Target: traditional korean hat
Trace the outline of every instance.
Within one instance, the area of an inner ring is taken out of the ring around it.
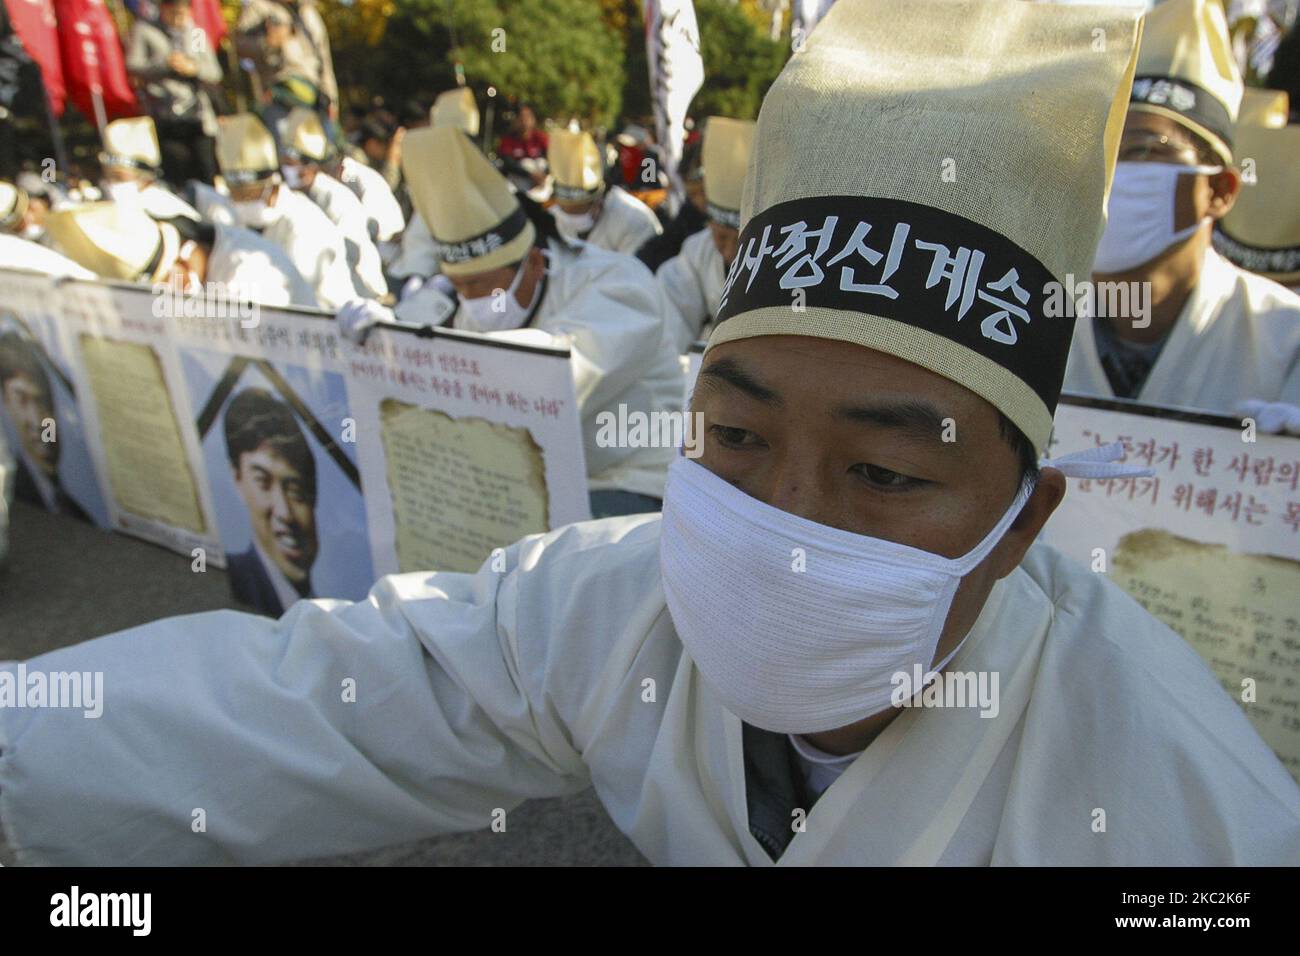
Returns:
[[[413,204],[428,227],[434,241],[434,254],[445,274],[452,276],[490,271],[520,261],[534,243],[536,232],[506,179],[458,128],[433,127],[410,131],[403,142],[402,169]]]
[[[1270,89],[1248,87],[1244,89],[1237,123],[1238,127],[1257,127],[1278,128],[1286,126],[1289,118],[1289,95],[1285,91]]]
[[[12,183],[0,179],[0,231],[12,230],[20,222],[28,207],[29,199],[26,191]]]
[[[754,122],[714,116],[708,118],[703,134],[702,159],[706,203],[708,216],[719,224],[739,228],[741,202],[756,126]]]
[[[256,115],[249,113],[240,113],[218,118],[218,130],[216,138],[216,156],[224,180],[231,186],[239,186],[278,174],[279,166],[276,144],[271,133]]]
[[[761,335],[803,335],[849,342],[891,354],[947,377],[984,398],[1014,422],[1040,452],[1047,446],[1071,340],[1073,317],[1054,315],[1048,298],[1072,276],[1087,278],[1104,223],[1104,207],[1122,130],[1140,26],[1133,10],[992,0],[839,0],[780,74],[762,104],[744,195],[739,250],[729,271],[710,347]],[[711,173],[706,130],[706,184]]]
[[[1300,282],[1300,126],[1285,126],[1289,105],[1286,94],[1260,90],[1276,95],[1257,97],[1248,113],[1244,101],[1242,117],[1235,129],[1237,159],[1243,170],[1243,185],[1230,212],[1217,224],[1213,237],[1214,248],[1236,265],[1292,287]]]
[[[333,151],[333,146],[319,115],[316,111],[302,107],[296,107],[281,121],[279,129],[281,149],[288,157],[310,163],[320,163],[325,161]]]
[[[153,278],[162,263],[175,261],[180,247],[179,233],[169,224],[156,222],[142,210],[130,204],[95,202],[51,212],[47,220],[47,230],[60,251],[84,267],[104,278],[128,281]]]
[[[480,128],[480,114],[472,91],[467,86],[442,92],[436,99],[430,111],[430,124],[435,127],[447,127],[460,129],[471,137],[477,136]]]
[[[113,120],[104,129],[104,150],[99,154],[100,163],[107,165],[114,165],[156,174],[161,166],[161,153],[154,122],[149,116]]]
[[[549,136],[548,157],[549,170],[554,178],[554,194],[559,200],[579,202],[596,198],[604,188],[604,170],[602,157],[590,133],[559,130]]]
[[[1220,0],[1165,0],[1146,15],[1129,109],[1167,116],[1206,140],[1227,164],[1232,164],[1232,132],[1242,97],[1243,83],[1233,55],[1226,17]]]

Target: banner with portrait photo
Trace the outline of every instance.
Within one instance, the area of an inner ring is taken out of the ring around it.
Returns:
[[[106,492],[87,441],[86,426],[78,406],[78,388],[58,312],[54,279],[39,275],[0,272],[0,426],[16,463],[15,496],[57,513],[67,514],[106,529],[112,526]]]
[[[1063,396],[1055,418],[1052,455],[1119,441],[1125,444],[1125,462],[1155,470],[1153,477],[1070,481],[1065,499],[1044,530],[1045,541],[1118,584],[1191,644],[1214,670],[1224,686],[1297,780],[1300,776],[1300,576],[1300,438],[1259,434],[1240,419],[1113,400]]]

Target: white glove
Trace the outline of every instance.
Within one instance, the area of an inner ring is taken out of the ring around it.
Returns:
[[[1271,403],[1260,400],[1250,400],[1239,404],[1237,409],[1240,414],[1254,419],[1259,432],[1267,434],[1283,434],[1300,436],[1300,406],[1278,402]]]
[[[391,322],[395,319],[393,311],[371,299],[355,298],[344,303],[337,312],[336,319],[343,335],[358,345],[363,343],[371,327],[380,322]]]
[[[458,304],[454,287],[445,275],[437,274],[425,281],[413,276],[403,288],[400,300],[395,308],[397,320],[417,326],[442,326],[455,312]]]

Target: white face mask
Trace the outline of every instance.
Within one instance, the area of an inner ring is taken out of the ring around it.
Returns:
[[[303,176],[301,167],[293,165],[283,165],[281,168],[281,175],[286,185],[291,189],[300,190],[305,188],[305,181]]]
[[[988,556],[1020,512],[1031,489],[1023,488],[1007,511],[976,547],[960,558],[950,559],[908,546],[835,529],[787,513],[751,497],[696,462],[679,456],[671,466],[663,506],[660,548],[661,575],[668,608],[680,639],[708,683],[731,712],[753,726],[780,733],[808,734],[843,727],[888,708],[895,688],[892,675],[930,668],[951,603],[962,578]]]
[[[596,218],[593,209],[581,214],[572,214],[566,212],[557,205],[551,210],[555,218],[558,231],[567,239],[577,239],[594,228]]]
[[[102,184],[102,190],[108,200],[125,205],[129,204],[139,206],[141,202],[141,190],[135,182],[111,182]]]
[[[240,225],[250,228],[260,229],[269,226],[278,219],[279,215],[269,203],[263,198],[253,200],[237,201],[233,202],[236,217]]]
[[[45,234],[45,230],[40,224],[32,223],[24,227],[22,231],[22,238],[30,241],[37,242],[41,240]]]
[[[1108,220],[1094,260],[1093,271],[1099,273],[1123,272],[1141,266],[1192,235],[1208,220],[1202,220],[1182,230],[1174,231],[1175,192],[1179,176],[1186,174],[1208,174],[1220,172],[1222,167],[1182,165],[1152,162],[1118,162],[1116,168],[1109,201]]]
[[[520,264],[509,287],[500,296],[495,293],[471,299],[461,299],[455,322],[457,328],[483,333],[517,329],[523,325],[541,293],[542,283],[539,278],[529,305],[524,306],[518,302],[516,295],[525,271],[525,264]]]

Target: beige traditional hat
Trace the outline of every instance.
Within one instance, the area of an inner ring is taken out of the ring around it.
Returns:
[[[755,335],[803,335],[845,341],[897,356],[953,380],[984,398],[1008,417],[1041,452],[1048,442],[1072,336],[1073,316],[1057,317],[1048,301],[1070,276],[1087,277],[1104,224],[1104,209],[1133,76],[1140,23],[1132,10],[992,0],[839,0],[786,66],[763,101],[745,188],[739,251],[730,267],[710,347]]]
[[[281,148],[289,156],[306,162],[319,163],[324,161],[334,150],[319,115],[316,111],[302,107],[295,107],[281,122],[279,127]]]
[[[520,261],[535,241],[536,232],[506,179],[458,128],[432,127],[410,131],[403,142],[402,168],[412,202],[432,234],[434,253],[444,273],[452,276],[487,272]]]
[[[8,181],[0,180],[0,231],[7,231],[13,229],[20,222],[28,207],[29,199],[25,190]]]
[[[708,216],[722,225],[739,228],[740,210],[745,181],[754,139],[756,126],[754,122],[714,116],[708,118],[703,134],[702,161],[705,194]]]
[[[1242,98],[1243,84],[1233,53],[1225,13],[1219,0],[1164,0],[1146,15],[1129,109],[1168,116],[1207,141],[1227,164],[1232,162],[1232,132]]]
[[[142,210],[130,204],[95,202],[51,212],[47,220],[47,230],[62,253],[103,278],[130,281],[153,278],[163,263],[175,262],[180,246],[179,233],[167,223],[157,223]]]
[[[554,193],[558,199],[566,201],[580,201],[594,199],[604,189],[604,167],[600,152],[590,133],[559,130],[549,136],[548,157],[549,168],[554,180]]]
[[[1288,93],[1280,90],[1248,87],[1244,89],[1237,123],[1238,127],[1256,127],[1279,128],[1287,125],[1290,110]]]
[[[478,135],[480,127],[480,114],[472,91],[467,86],[442,92],[436,99],[430,111],[430,122],[432,126],[456,128],[462,130],[471,137]]]
[[[99,156],[101,163],[157,173],[161,166],[161,153],[154,122],[151,117],[143,116],[113,120],[104,129],[104,149]]]
[[[1289,286],[1300,284],[1300,159],[1300,126],[1269,127],[1275,115],[1267,111],[1258,111],[1252,114],[1256,123],[1239,122],[1236,128],[1236,150],[1243,173],[1243,184],[1232,208],[1217,225],[1213,238],[1215,248],[1237,266]]]
[[[237,186],[272,176],[278,172],[279,164],[275,141],[270,132],[258,117],[250,113],[240,113],[218,118],[218,130],[216,138],[216,157],[224,179],[231,186]]]

